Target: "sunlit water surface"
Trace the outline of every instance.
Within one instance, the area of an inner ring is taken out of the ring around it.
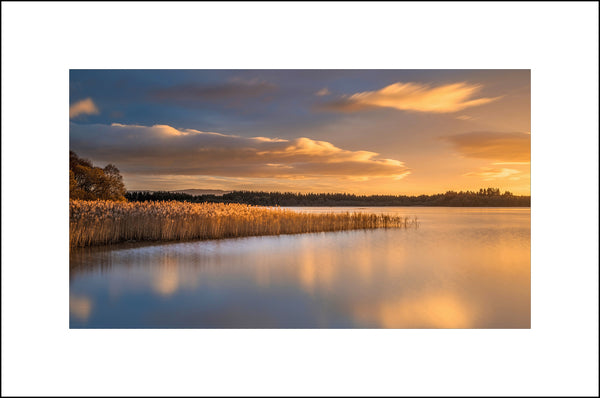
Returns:
[[[292,208],[296,211],[365,211],[419,217],[419,229],[387,229],[288,235],[148,245],[125,245],[72,251],[70,261],[70,327],[75,328],[530,328],[530,210],[523,208],[451,208],[397,207],[357,208]]]

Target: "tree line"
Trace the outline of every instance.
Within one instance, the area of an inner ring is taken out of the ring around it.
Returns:
[[[199,203],[203,202],[222,203],[237,203],[266,206],[423,206],[480,207],[530,207],[530,196],[524,196],[514,195],[506,190],[503,194],[498,188],[485,188],[478,191],[448,191],[442,194],[412,196],[400,195],[359,195],[340,193],[305,193],[250,191],[235,191],[219,196],[210,194],[206,195],[194,195],[164,191],[135,191],[124,194],[128,201],[160,201],[173,200]]]
[[[265,206],[423,206],[488,207],[530,207],[530,196],[518,196],[506,191],[502,194],[499,188],[487,188],[476,191],[448,191],[442,194],[412,196],[402,195],[359,195],[343,193],[309,193],[246,191],[235,191],[219,196],[213,194],[193,195],[178,192],[162,191],[127,191],[119,170],[114,164],[108,164],[103,168],[94,166],[90,160],[81,158],[75,152],[70,151],[69,175],[70,179],[70,198],[88,200],[109,200],[141,202],[150,201],[176,201],[198,203],[206,202],[219,203],[236,203]]]

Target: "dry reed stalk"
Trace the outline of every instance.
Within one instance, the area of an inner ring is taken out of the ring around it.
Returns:
[[[253,206],[241,204],[195,203],[171,201],[161,202],[127,202],[70,200],[70,247],[78,247],[116,243],[126,241],[160,241],[202,239],[215,239],[254,236],[381,228],[401,228],[418,227],[417,218],[361,213],[300,213],[285,209]]]

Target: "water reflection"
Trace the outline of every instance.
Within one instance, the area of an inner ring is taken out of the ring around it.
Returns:
[[[388,302],[384,301],[378,302],[375,308],[369,305],[355,308],[355,314],[363,320],[378,324],[385,328],[472,328],[476,326],[477,308],[477,303],[471,303],[464,300],[452,293],[438,292],[392,299]]]
[[[88,297],[82,296],[70,295],[70,311],[71,315],[77,318],[83,322],[87,321],[92,309],[92,302]]]
[[[530,246],[529,209],[477,209],[470,211],[439,208],[409,208],[421,220],[421,228],[417,230],[392,230],[352,231],[140,246],[119,246],[108,249],[76,250],[71,255],[71,327],[125,327],[276,328],[530,328]],[[401,211],[408,215],[406,208],[388,208],[384,211]]]

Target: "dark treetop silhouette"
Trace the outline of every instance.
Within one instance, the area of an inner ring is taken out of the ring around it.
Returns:
[[[359,195],[340,193],[306,193],[246,191],[236,191],[219,196],[213,195],[191,195],[183,193],[164,191],[135,191],[129,192],[124,196],[130,201],[143,201],[170,200],[196,202],[240,203],[255,205],[272,206],[418,206],[487,207],[530,207],[530,196],[516,196],[509,192],[502,193],[496,188],[481,189],[477,192],[469,191],[460,192],[450,191],[442,194],[411,196],[399,195]]]

